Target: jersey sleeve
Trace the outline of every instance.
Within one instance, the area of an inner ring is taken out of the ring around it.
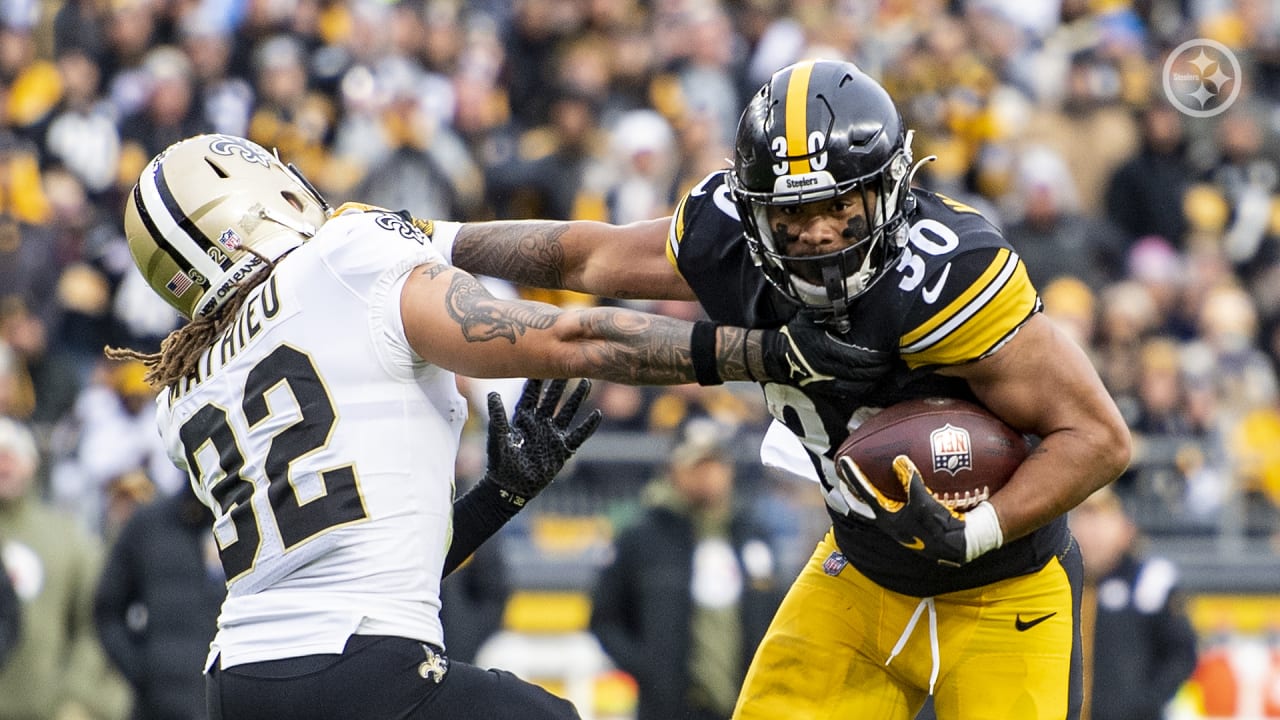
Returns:
[[[388,370],[402,377],[414,375],[422,359],[412,349],[405,334],[399,306],[400,292],[411,269],[429,262],[448,263],[440,251],[432,245],[423,233],[395,213],[379,211],[347,213],[326,223],[325,230],[339,236],[327,239],[325,263],[339,281],[368,305],[371,331],[378,341],[376,348]]]
[[[431,261],[447,263],[442,254],[432,245],[424,234],[397,214],[383,211],[370,211],[361,213],[346,213],[327,222],[317,240],[324,238],[324,261],[332,273],[354,294],[367,298],[372,290],[385,280],[386,274],[401,275],[414,267]]]
[[[908,310],[899,345],[901,357],[911,369],[962,364],[984,358],[999,349],[1040,307],[1039,297],[1020,258],[1009,247],[996,245],[959,253],[924,282],[924,288],[942,289],[938,297],[929,298],[927,293],[920,293]]]
[[[736,206],[729,196],[725,170],[709,174],[680,199],[673,214],[669,230],[666,252],[668,260],[679,273],[687,279],[689,274],[699,272],[709,263],[713,266],[717,264],[725,248],[732,245],[725,240],[740,235],[742,230]]]

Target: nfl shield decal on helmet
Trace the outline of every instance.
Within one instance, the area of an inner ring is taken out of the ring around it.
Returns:
[[[229,251],[235,251],[241,248],[242,242],[240,236],[236,233],[234,229],[228,228],[219,236],[219,243]]]
[[[932,453],[934,471],[944,471],[953,475],[962,470],[972,470],[972,458],[970,436],[966,429],[948,424],[930,433],[930,445]]]
[[[846,558],[840,551],[833,551],[823,563],[823,569],[826,574],[833,577],[839,575],[840,573],[848,563]]]

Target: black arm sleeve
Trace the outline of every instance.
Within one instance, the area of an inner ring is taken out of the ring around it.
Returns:
[[[453,537],[443,568],[442,577],[448,576],[455,570],[485,541],[505,525],[521,508],[502,497],[499,488],[486,476],[453,504]]]

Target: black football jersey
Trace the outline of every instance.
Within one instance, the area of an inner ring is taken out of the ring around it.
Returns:
[[[820,383],[801,388],[772,383],[763,384],[770,413],[797,435],[810,453],[827,490],[832,488],[830,457],[856,423],[875,410],[909,398],[942,395],[977,401],[965,381],[931,371],[978,360],[998,351],[1041,306],[1024,265],[998,230],[974,209],[939,194],[913,188],[914,208],[909,218],[908,244],[896,264],[850,304],[851,328],[844,338],[856,344],[889,352],[891,359],[882,382],[856,395],[836,384]],[[736,208],[728,193],[724,170],[708,176],[681,199],[674,214],[668,238],[667,255],[714,322],[757,328],[777,328],[791,319],[799,308],[774,288],[752,260]],[[829,507],[838,544],[854,567],[888,589],[922,597],[970,588],[1039,569],[1067,544],[1065,517],[959,568],[945,568],[899,545],[863,517]]]

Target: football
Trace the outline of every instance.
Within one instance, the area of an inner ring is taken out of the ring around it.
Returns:
[[[905,502],[906,496],[892,468],[893,459],[900,454],[906,454],[919,469],[925,485],[937,499],[958,512],[965,512],[987,499],[1004,485],[1027,455],[1030,447],[1026,438],[987,410],[975,404],[954,398],[930,397],[897,403],[875,414],[854,429],[838,449],[836,457],[847,456],[854,461],[874,486],[888,498]]]

